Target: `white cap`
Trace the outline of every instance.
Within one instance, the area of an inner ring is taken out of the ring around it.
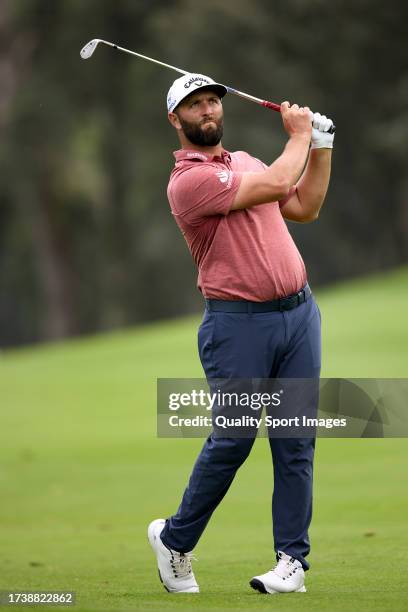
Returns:
[[[167,99],[167,106],[168,112],[172,112],[184,98],[202,88],[211,87],[221,99],[227,92],[227,88],[223,85],[217,83],[209,77],[201,74],[191,73],[187,73],[174,81],[168,92]]]

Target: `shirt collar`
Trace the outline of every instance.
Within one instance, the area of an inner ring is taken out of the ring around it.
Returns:
[[[213,155],[205,153],[200,151],[185,149],[181,149],[174,152],[173,154],[177,162],[185,160],[194,161],[206,162],[219,161],[224,162],[226,159],[231,160],[231,156],[229,152],[224,149],[221,153],[221,155]]]

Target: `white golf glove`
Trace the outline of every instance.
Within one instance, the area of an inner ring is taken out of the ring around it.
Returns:
[[[333,126],[333,121],[325,116],[318,113],[311,113],[312,127],[311,149],[322,148],[333,148],[334,134],[327,131]]]

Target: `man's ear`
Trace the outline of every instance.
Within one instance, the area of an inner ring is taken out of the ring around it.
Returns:
[[[168,115],[168,119],[172,126],[177,129],[181,129],[181,127],[182,127],[177,114],[173,112],[169,112]]]

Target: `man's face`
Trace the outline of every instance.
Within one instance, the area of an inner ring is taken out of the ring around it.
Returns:
[[[223,110],[221,101],[217,94],[210,90],[202,90],[188,96],[177,108],[175,112],[179,120],[185,136],[193,144],[200,146],[216,146],[220,141],[223,134]]]

